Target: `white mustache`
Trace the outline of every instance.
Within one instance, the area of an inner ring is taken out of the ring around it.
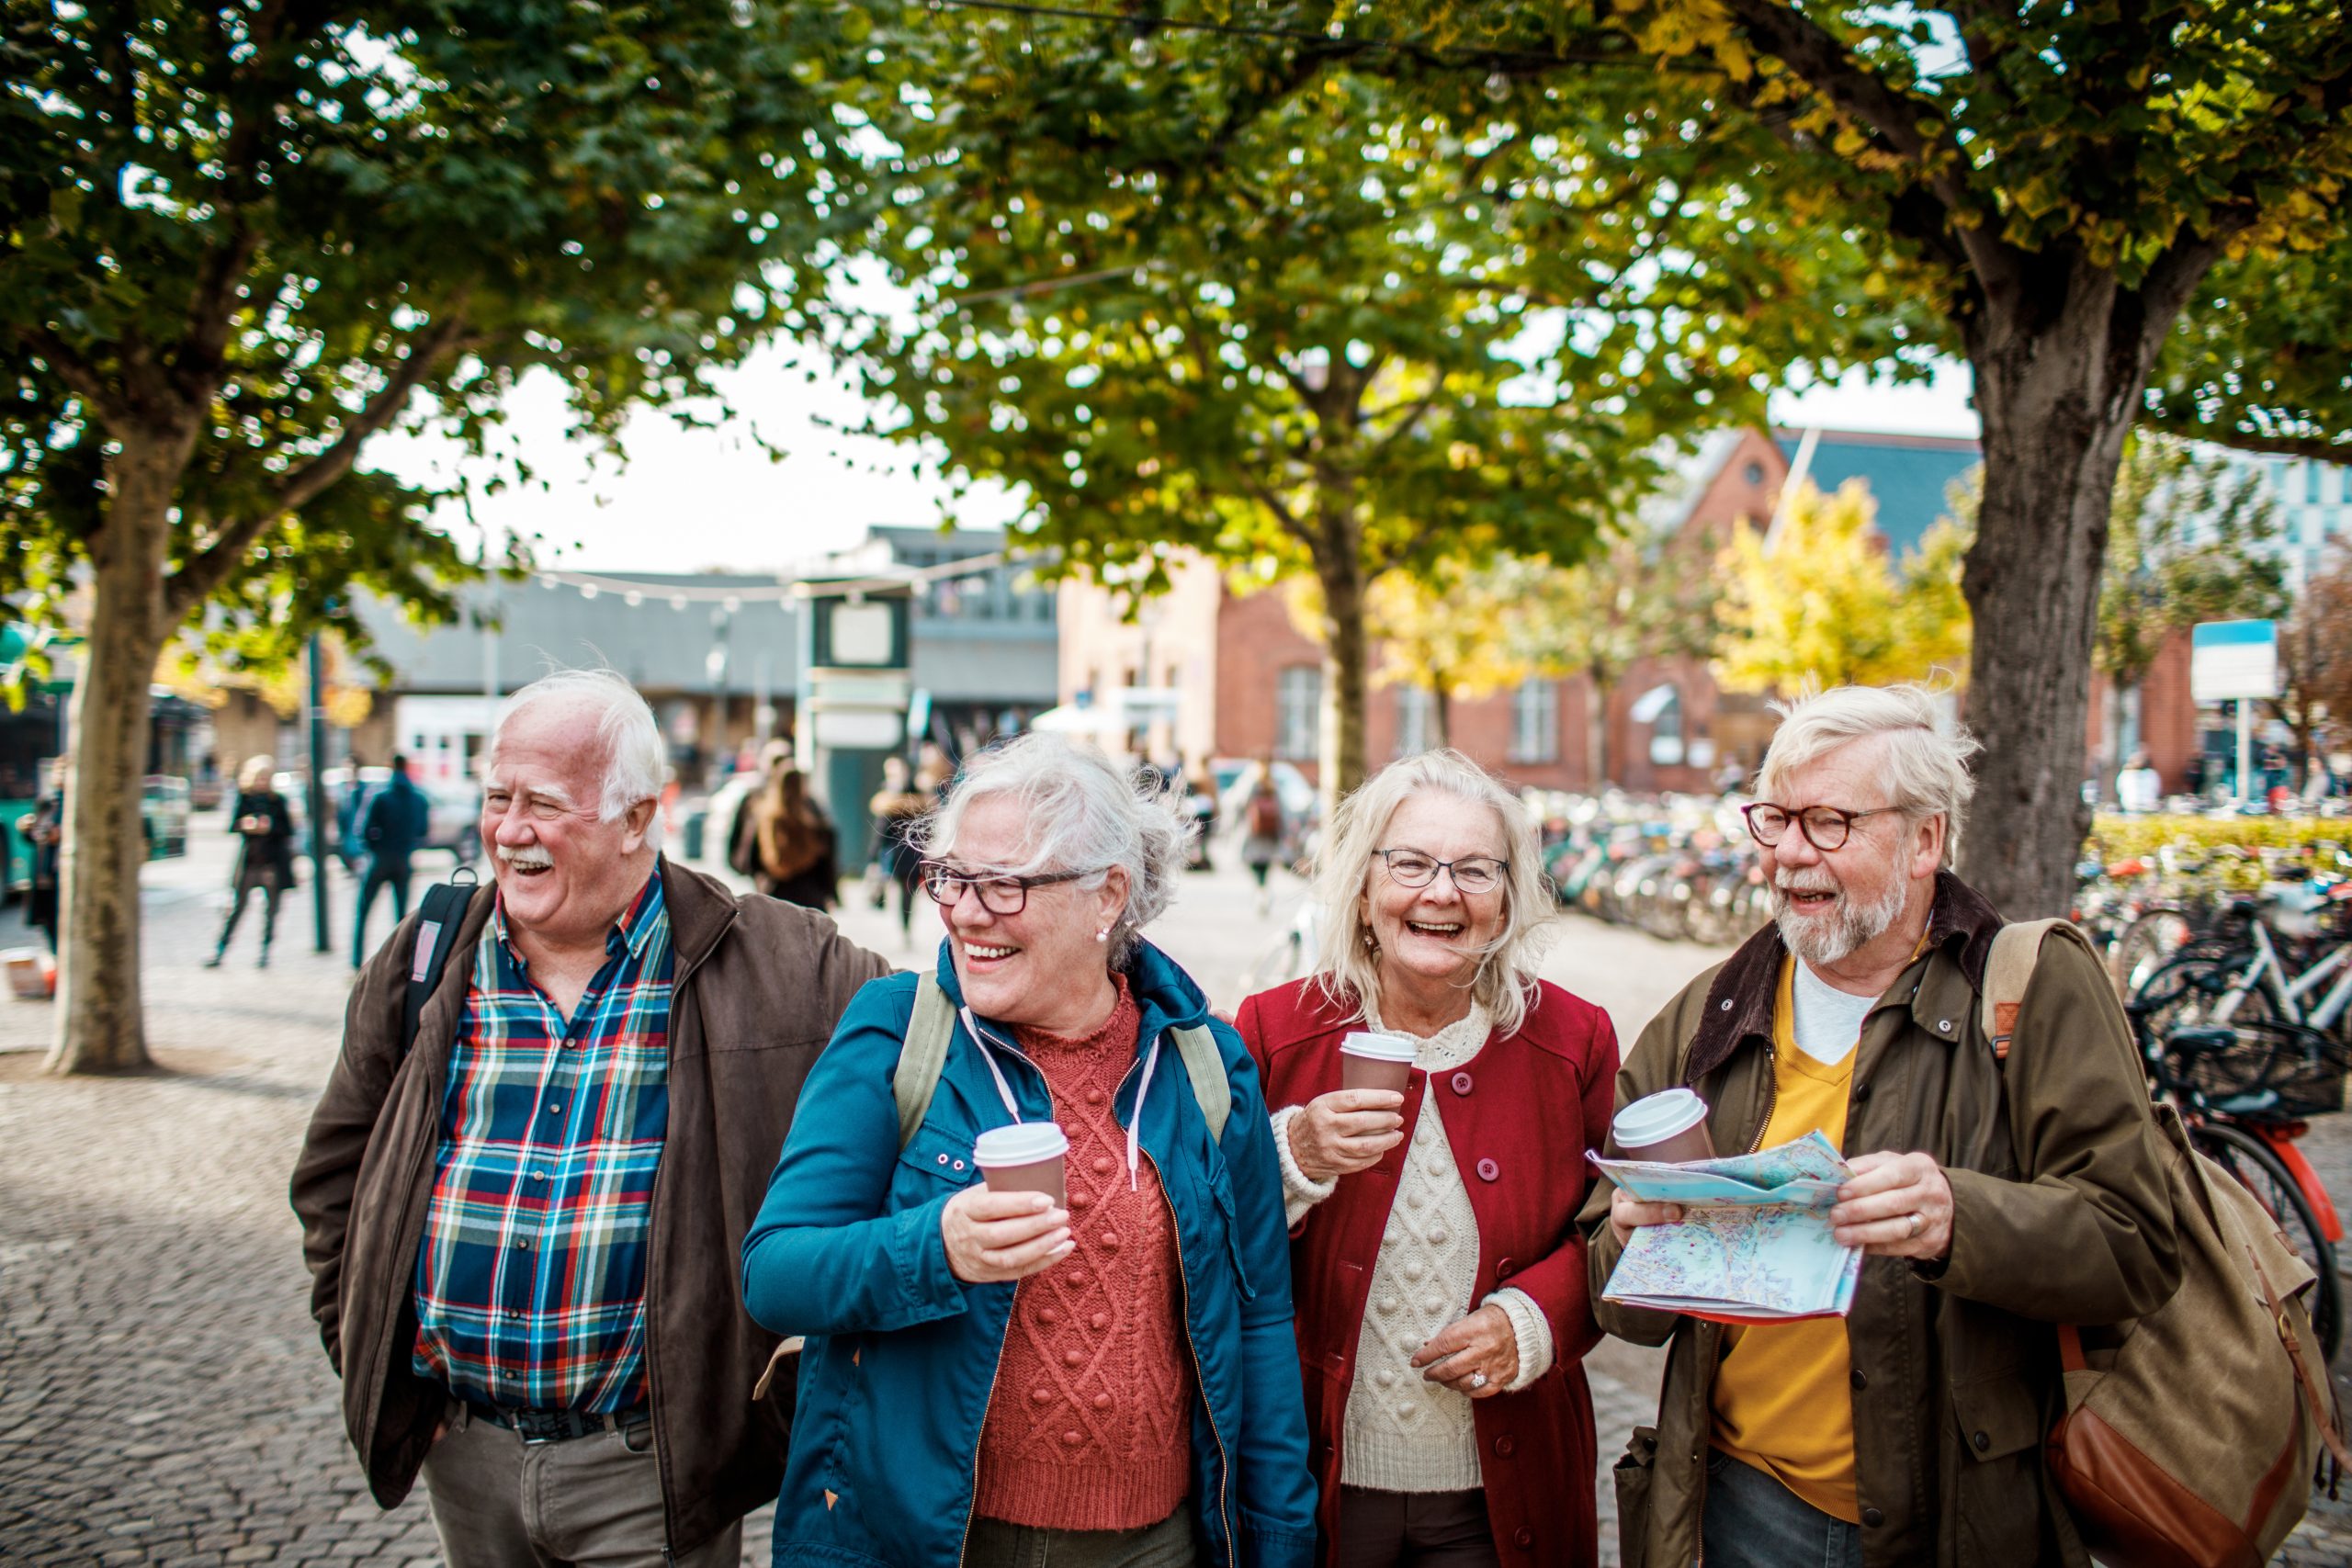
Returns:
[[[518,869],[536,869],[552,867],[552,858],[543,848],[532,846],[512,849],[502,847],[496,852],[501,861]]]
[[[1776,871],[1773,886],[1784,892],[1800,892],[1838,894],[1842,891],[1836,879],[1824,871],[1806,872],[1792,870]]]

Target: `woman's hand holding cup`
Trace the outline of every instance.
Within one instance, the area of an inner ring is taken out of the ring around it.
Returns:
[[[941,1229],[952,1273],[967,1283],[1008,1282],[1036,1273],[1067,1257],[1074,1247],[1069,1211],[1057,1205],[1049,1195],[1034,1191],[999,1191],[980,1185],[958,1192],[944,1208]]]
[[[1292,1157],[1307,1179],[1319,1183],[1371,1168],[1402,1141],[1404,1095],[1392,1090],[1359,1089],[1332,1091],[1311,1100],[1290,1122],[1288,1134]]]

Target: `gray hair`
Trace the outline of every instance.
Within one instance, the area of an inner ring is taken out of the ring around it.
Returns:
[[[1920,683],[1907,683],[1881,687],[1840,686],[1770,705],[1784,721],[1772,739],[1758,774],[1758,795],[1769,800],[1778,794],[1788,774],[1853,741],[1883,736],[1887,744],[1881,773],[1886,784],[1888,804],[1916,822],[1939,814],[1945,818],[1942,865],[1954,863],[1974,785],[1967,765],[1981,747],[1937,691]]]
[[[660,728],[648,704],[624,676],[607,668],[555,670],[516,689],[500,705],[493,725],[484,770],[495,765],[499,737],[515,716],[547,702],[559,702],[594,711],[593,736],[602,773],[597,815],[604,822],[621,818],[638,803],[661,796],[666,768],[666,753]],[[660,848],[661,815],[657,809],[648,829],[648,846]]]
[[[1374,854],[1396,810],[1418,793],[1438,791],[1492,810],[1502,832],[1506,862],[1501,929],[1484,952],[1469,989],[1503,1034],[1517,1032],[1537,994],[1536,963],[1553,933],[1555,900],[1544,870],[1534,818],[1521,800],[1469,758],[1453,750],[1432,750],[1392,763],[1340,803],[1316,861],[1314,896],[1325,909],[1316,983],[1332,1003],[1368,1017],[1367,1003],[1378,1001],[1377,954],[1366,909]]]
[[[926,857],[951,852],[964,816],[976,802],[1005,795],[1018,799],[1026,829],[1020,863],[988,868],[1017,876],[1056,870],[1086,869],[1080,886],[1099,889],[1112,866],[1127,871],[1129,897],[1112,936],[1111,967],[1125,970],[1141,944],[1140,931],[1168,908],[1197,825],[1184,807],[1182,789],[1132,781],[1101,752],[1055,734],[1032,732],[989,748],[967,761],[937,812],[917,829],[914,835]]]

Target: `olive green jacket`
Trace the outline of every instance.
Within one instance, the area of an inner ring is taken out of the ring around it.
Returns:
[[[2041,1441],[2063,1406],[2052,1323],[2106,1324],[2145,1314],[2171,1297],[2181,1270],[2158,1141],[2132,1033],[2096,954],[2073,927],[2052,928],[2020,1009],[2008,1061],[1998,1061],[1979,1023],[1978,988],[1999,916],[1983,897],[1948,873],[1939,874],[1927,949],[1894,982],[1867,1019],[1856,1057],[1844,1152],[1927,1151],[1946,1168],[1955,1204],[1951,1252],[1939,1267],[1867,1258],[1849,1317],[1857,1475],[1866,1565],[2085,1565],[2089,1560],[2044,1471]],[[1671,1343],[1655,1437],[1645,1427],[1617,1468],[1626,1568],[1685,1568],[1698,1558],[1714,1371],[1724,1349],[1721,1326],[1676,1314],[1621,1308],[1601,1299],[1621,1250],[1607,1222],[1612,1185],[1602,1179],[1586,1204],[1593,1301],[1602,1328],[1638,1344]],[[1694,980],[1644,1032],[1618,1074],[1617,1105],[1678,1084],[1693,1088],[1709,1102],[1712,1140],[1724,1152],[1753,1148],[1769,1120],[1773,1078],[1772,1015],[1784,944],[1769,925],[1721,965]]]

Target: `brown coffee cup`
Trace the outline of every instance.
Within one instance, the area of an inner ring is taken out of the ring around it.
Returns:
[[[1066,1162],[1069,1140],[1057,1124],[1049,1122],[1017,1123],[983,1132],[976,1142],[973,1156],[991,1191],[1041,1192],[1048,1196],[1057,1207],[1067,1207]]]
[[[1708,1106],[1701,1097],[1687,1088],[1661,1091],[1627,1104],[1612,1120],[1612,1139],[1627,1159],[1661,1163],[1679,1163],[1713,1158],[1715,1154],[1707,1124]]]
[[[1401,1036],[1366,1032],[1348,1033],[1340,1046],[1342,1088],[1346,1089],[1369,1089],[1405,1093],[1408,1088],[1416,1048],[1415,1042]]]

